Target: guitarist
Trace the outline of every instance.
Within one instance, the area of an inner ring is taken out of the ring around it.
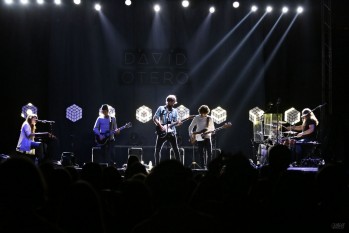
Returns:
[[[119,134],[120,132],[117,127],[116,118],[112,116],[109,115],[109,110],[110,106],[107,104],[103,104],[100,109],[99,111],[100,113],[94,125],[93,131],[99,142],[103,142],[104,143],[100,143],[101,149],[101,158],[97,160],[101,163],[106,163],[111,166],[114,165],[112,158],[114,158],[114,154],[115,134]]]
[[[159,164],[161,157],[161,150],[165,141],[168,141],[171,145],[173,149],[175,158],[178,161],[180,157],[177,141],[176,131],[176,127],[182,124],[179,118],[178,112],[174,105],[178,103],[175,95],[169,95],[166,99],[166,105],[163,106],[159,106],[155,113],[153,117],[153,121],[157,128],[158,133],[156,141],[154,158],[155,160],[155,165]],[[167,128],[167,126],[174,123],[178,123],[171,127]],[[159,136],[164,133],[165,136]]]
[[[211,133],[204,134],[207,132],[211,132],[215,130],[214,123],[212,117],[208,115],[211,111],[207,105],[201,105],[198,110],[199,115],[195,116],[192,121],[188,128],[189,132],[189,136],[192,144],[197,141],[199,157],[199,161],[198,161],[200,166],[205,166],[207,169],[207,166],[212,159],[212,146]],[[193,131],[194,127],[196,127],[195,133]]]

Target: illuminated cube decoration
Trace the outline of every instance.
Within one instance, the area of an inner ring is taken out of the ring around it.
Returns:
[[[151,120],[152,118],[152,110],[148,107],[144,105],[140,107],[136,110],[136,119],[141,122],[144,123],[145,123]]]
[[[190,113],[190,110],[184,106],[183,105],[179,105],[181,106],[177,107],[178,114],[180,119],[182,120],[188,117],[189,117]]]
[[[109,105],[108,104],[108,108],[109,112],[108,110],[108,115],[112,117],[115,117],[116,112],[115,108]],[[105,116],[103,115],[102,106],[101,107],[99,110],[99,115],[101,116]]]
[[[263,121],[264,111],[261,109],[257,107],[255,107],[249,111],[249,119],[253,124],[253,129],[254,141],[257,142],[262,142],[264,141],[263,126]]]
[[[70,106],[66,109],[66,118],[73,122],[75,122],[81,119],[82,117],[82,108],[81,108],[78,106],[74,104]]]
[[[296,109],[292,107],[292,108],[289,109],[285,111],[284,116],[285,121],[292,125],[293,125],[299,122],[300,120],[300,112],[296,110]]]
[[[225,121],[226,121],[227,118],[227,114],[226,110],[225,110],[219,106],[218,107],[212,110],[211,111],[211,115],[213,119],[213,121],[217,124],[219,124]]]
[[[264,111],[257,107],[254,108],[249,111],[249,120],[254,123],[258,121],[263,121],[263,119]]]
[[[279,122],[279,126],[277,123],[278,121],[281,122],[282,120],[282,113],[277,114],[269,113],[268,114],[264,114],[264,134],[265,136],[269,136],[271,138],[276,136],[276,131],[280,131],[278,132],[281,133],[281,125]]]
[[[24,118],[28,118],[26,117],[30,114],[37,114],[37,107],[30,103],[28,103],[28,104],[22,107],[22,109],[21,116]]]

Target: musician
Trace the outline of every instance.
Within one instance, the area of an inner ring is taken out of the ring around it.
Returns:
[[[183,124],[179,118],[178,112],[174,105],[177,104],[177,99],[175,95],[168,95],[166,99],[166,105],[158,107],[153,117],[153,121],[156,125],[158,134],[156,140],[154,157],[155,161],[155,165],[159,164],[161,159],[161,150],[165,142],[168,141],[171,145],[173,149],[175,158],[177,161],[180,157],[177,141],[176,130],[176,126]],[[174,122],[177,125],[173,125]],[[169,127],[171,123],[172,127]]]
[[[22,154],[27,154],[30,158],[34,159],[37,158],[39,164],[44,160],[45,156],[45,151],[46,147],[45,143],[37,141],[35,141],[35,136],[40,135],[47,135],[50,133],[46,132],[40,132],[36,133],[36,124],[38,120],[38,116],[35,114],[28,114],[25,121],[23,122],[21,127],[19,139],[17,144],[16,151]]]
[[[101,150],[101,157],[96,160],[102,163],[106,163],[111,166],[114,165],[113,159],[115,154],[114,149],[115,139],[115,135],[120,133],[120,131],[117,127],[116,118],[109,115],[109,112],[111,107],[107,104],[103,104],[99,110],[99,115],[95,122],[93,129],[96,138],[97,146],[100,146]]]
[[[198,110],[199,115],[195,116],[192,121],[188,128],[189,132],[189,136],[192,144],[197,141],[199,157],[199,165],[207,167],[208,163],[212,160],[212,146],[211,133],[204,134],[207,132],[211,132],[215,130],[214,122],[212,117],[208,115],[210,112],[210,108],[206,105],[201,105]],[[193,133],[194,127],[197,129]]]
[[[302,116],[301,114],[302,121],[302,125],[289,126],[285,128],[288,130],[299,131],[301,131],[294,138],[292,142],[292,144],[296,146],[294,146],[295,158],[294,158],[298,164],[299,162],[302,157],[303,158],[306,153],[307,148],[306,147],[307,143],[312,142],[317,140],[317,127],[319,123],[318,119],[316,117],[312,111],[308,108],[304,108],[302,111]]]

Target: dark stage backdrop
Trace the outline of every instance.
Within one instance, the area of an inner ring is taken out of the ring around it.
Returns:
[[[153,122],[142,123],[136,120],[135,110],[144,104],[154,111],[160,105],[164,105],[167,94],[175,94],[178,98],[178,105],[183,105],[190,109],[190,114],[196,114],[200,104],[208,104],[212,110],[219,106],[227,111],[227,121],[232,122],[232,127],[222,131],[216,136],[216,147],[229,152],[242,151],[253,159],[255,155],[252,146],[253,128],[249,118],[249,110],[257,106],[272,113],[283,112],[292,106],[300,111],[305,107],[313,108],[323,103],[321,73],[321,18],[319,1],[301,1],[306,11],[295,19],[294,9],[280,18],[279,10],[263,17],[263,12],[248,14],[247,0],[239,9],[233,9],[230,1],[217,1],[217,11],[209,17],[207,7],[209,1],[194,1],[188,9],[183,9],[177,1],[163,1],[163,10],[156,15],[152,10],[152,1],[134,1],[130,7],[125,6],[123,1],[102,1],[102,12],[98,13],[92,9],[92,1],[83,2],[80,7],[68,2],[59,7],[52,5],[23,7],[18,5],[8,7],[2,4],[0,17],[1,45],[2,128],[5,133],[1,141],[0,153],[12,153],[16,146],[22,121],[20,108],[30,102],[37,106],[39,118],[56,121],[52,130],[59,140],[55,155],[56,159],[64,151],[74,151],[79,163],[89,161],[94,143],[92,130],[100,105],[107,103],[116,108],[117,124],[121,126],[130,121],[134,127],[124,130],[117,138],[117,145],[154,146],[156,137]],[[82,119],[75,122],[66,119],[66,108],[74,104],[82,108]],[[178,127],[181,146],[189,146],[187,129],[189,121]],[[47,130],[48,125],[40,124],[38,130]],[[280,102],[279,109],[275,108],[278,98]],[[314,114],[320,118],[320,110]],[[145,162],[153,158],[149,155]]]

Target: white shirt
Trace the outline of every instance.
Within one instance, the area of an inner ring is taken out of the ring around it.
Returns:
[[[214,123],[212,117],[208,115],[206,116],[204,116],[198,115],[194,117],[188,129],[189,131],[189,136],[191,136],[193,132],[194,127],[196,126],[196,128],[195,132],[199,132],[205,129],[207,129],[206,132],[210,131],[214,131],[215,129]],[[199,133],[198,135],[197,133],[197,137],[196,137],[198,141],[204,140]],[[211,138],[211,133],[209,133],[204,135],[204,138]],[[207,119],[209,119],[208,121],[208,125],[207,123]]]

